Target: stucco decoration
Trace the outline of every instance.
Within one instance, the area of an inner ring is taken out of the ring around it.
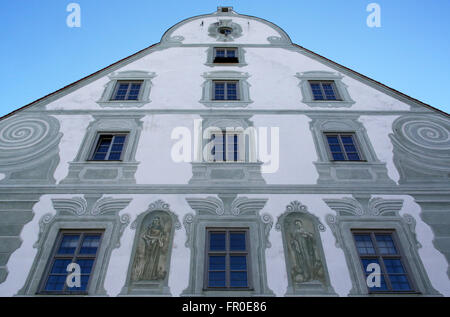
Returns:
[[[56,211],[56,214],[47,213],[39,220],[39,233],[37,242],[32,246],[38,250],[31,269],[24,286],[18,293],[18,295],[28,295],[32,296],[38,293],[43,282],[43,276],[60,230],[66,229],[89,229],[104,230],[99,250],[98,251],[94,270],[91,274],[91,279],[88,288],[89,295],[107,296],[107,294],[104,288],[104,281],[109,262],[110,257],[112,250],[120,246],[120,239],[126,227],[130,222],[130,216],[126,214],[119,215],[119,212],[128,206],[131,201],[131,198],[125,198],[117,199],[110,197],[105,197],[95,194],[87,194],[82,197],[52,199],[53,207]]]
[[[250,93],[249,91],[251,86],[247,80],[250,76],[250,74],[246,72],[241,72],[229,70],[223,70],[219,71],[204,72],[202,76],[205,80],[202,86],[202,98],[198,101],[208,107],[226,108],[237,107],[246,107],[253,102],[250,98]],[[237,89],[238,99],[236,100],[214,100],[214,87],[213,82],[217,80],[220,81],[238,81]]]
[[[145,115],[139,114],[105,114],[94,116],[95,120],[90,123],[78,153],[73,162],[69,162],[69,171],[67,177],[60,182],[63,184],[78,184],[82,183],[107,184],[113,183],[122,184],[136,183],[135,174],[139,162],[135,161],[135,156],[140,135],[142,128],[142,121],[139,120]],[[92,161],[91,157],[94,150],[99,133],[127,133],[127,138],[123,150],[121,161]]]
[[[0,194],[0,258],[0,283],[5,281],[9,273],[7,265],[11,255],[21,246],[23,241],[21,235],[22,230],[24,225],[32,220],[34,216],[33,210],[33,206],[39,201],[40,195],[31,193],[20,194],[16,193],[11,193],[3,190]]]
[[[418,251],[421,245],[416,236],[415,229],[416,221],[411,215],[405,214],[401,217],[399,214],[403,204],[403,200],[395,199],[371,198],[371,195],[354,195],[353,198],[331,199],[324,199],[325,203],[336,212],[336,215],[330,214],[326,215],[326,221],[336,239],[336,247],[343,249],[349,269],[352,282],[352,288],[349,293],[349,295],[359,296],[368,294],[365,275],[361,267],[360,259],[355,246],[351,230],[354,229],[385,229],[394,230],[399,242],[399,247],[407,260],[410,271],[417,293],[411,295],[426,295],[435,296],[440,294],[433,288],[422,263]]]
[[[301,89],[302,97],[301,101],[311,107],[339,108],[342,107],[351,107],[355,102],[348,93],[347,85],[341,81],[344,77],[343,74],[325,71],[309,71],[307,72],[296,73],[295,77],[297,77],[300,81],[299,86]],[[312,92],[309,81],[313,80],[318,81],[322,80],[335,82],[334,85],[337,90],[336,94],[337,100],[314,100]]]
[[[259,215],[260,210],[265,206],[267,199],[259,198],[236,197],[236,194],[219,194],[218,197],[190,198],[186,199],[191,208],[195,210],[195,214],[186,214],[183,220],[187,236],[186,247],[190,248],[191,252],[189,286],[183,291],[182,296],[273,296],[273,292],[268,288],[265,261],[265,249],[270,247],[269,236],[273,223],[272,217],[267,214]],[[250,249],[249,274],[249,283],[253,286],[249,289],[235,290],[212,290],[206,289],[204,283],[205,269],[204,265],[205,261],[206,229],[211,227],[222,228],[248,228],[249,232]]]
[[[224,42],[229,42],[233,40],[242,36],[242,28],[239,24],[235,23],[230,19],[219,19],[219,21],[212,24],[208,27],[209,36],[216,38],[217,41]]]
[[[0,172],[6,174],[0,183],[38,183],[55,183],[53,173],[59,161],[59,150],[58,146],[61,138],[60,125],[58,120],[50,116],[33,114],[24,114],[5,119],[0,122]]]
[[[332,286],[331,286],[322,245],[319,231],[325,231],[325,227],[316,216],[308,212],[307,207],[303,205],[298,201],[293,201],[286,207],[286,211],[277,219],[276,230],[282,232],[287,271],[288,273],[288,288],[285,296],[337,296]]]
[[[149,205],[149,208],[134,221],[132,225],[132,229],[137,229],[128,272],[126,283],[122,290],[121,295],[159,296],[158,295],[166,296],[170,295],[170,290],[168,286],[168,280],[170,268],[170,261],[173,241],[174,231],[180,229],[181,225],[177,217],[170,209],[168,204],[161,200],[157,200]]]
[[[253,123],[250,119],[252,115],[234,114],[222,115],[211,114],[207,115],[202,115],[202,121],[201,130],[198,134],[198,138],[197,142],[202,145],[195,154],[195,159],[192,163],[192,177],[189,181],[190,184],[227,184],[232,185],[239,184],[265,184],[265,180],[262,176],[261,171],[262,162],[258,160],[256,151],[257,147],[256,131],[253,127]],[[203,150],[207,148],[212,133],[217,132],[217,130],[223,130],[241,133],[239,137],[239,146],[238,151],[239,157],[239,161],[234,162],[222,162],[212,161],[213,158],[204,155]]]
[[[422,184],[426,181],[428,183],[444,183],[448,186],[450,179],[450,122],[438,115],[429,115],[425,116],[411,115],[404,115],[393,122],[393,133],[389,135],[394,147],[394,162],[400,174],[400,178],[399,183],[418,183]]]
[[[333,115],[321,113],[312,113],[307,115],[312,119],[310,123],[310,129],[312,133],[318,156],[318,160],[314,164],[319,175],[318,184],[330,184],[365,185],[373,187],[374,184],[381,185],[395,185],[394,181],[390,179],[387,173],[386,163],[380,162],[372,146],[366,130],[362,124],[358,120],[359,115],[355,114],[333,114]],[[354,133],[362,160],[360,161],[333,161],[331,156],[326,138],[324,132],[331,132]]]
[[[153,72],[151,72],[136,70],[131,71],[112,72],[108,77],[110,80],[105,86],[105,88],[101,97],[97,102],[101,107],[124,108],[141,107],[146,104],[151,102],[149,95],[151,90],[152,83],[151,80],[157,75]],[[112,100],[115,88],[118,81],[142,81],[139,95],[137,100]]]

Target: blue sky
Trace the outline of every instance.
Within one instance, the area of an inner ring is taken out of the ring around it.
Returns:
[[[276,24],[285,30],[294,42],[330,59],[446,112],[450,112],[449,90],[450,84],[450,0],[323,0],[319,1],[291,0],[270,1],[262,0],[194,0],[188,1],[168,0],[15,0],[2,2],[0,14],[0,34],[2,41],[0,56],[2,72],[0,92],[3,97],[0,102],[0,117],[12,111],[159,41],[165,31],[178,22],[191,16],[214,12],[217,6],[233,6],[237,12],[263,18]],[[66,6],[73,1],[81,6],[81,28],[69,28],[66,24]],[[366,24],[367,4],[377,2],[381,8],[381,28],[369,28]]]

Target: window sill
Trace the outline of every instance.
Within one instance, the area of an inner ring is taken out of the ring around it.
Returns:
[[[152,101],[148,99],[149,100],[115,100],[101,101],[97,101],[97,105],[98,104],[102,107],[125,108],[134,107],[138,107],[138,108],[142,107],[146,104],[150,103]]]
[[[208,107],[245,107],[251,103],[253,103],[253,101],[249,100],[248,101],[236,100],[209,100],[207,101],[203,100],[198,101]]]
[[[318,107],[335,108],[346,107],[350,107],[356,102],[352,100],[302,100],[302,104],[303,103],[311,107]]]

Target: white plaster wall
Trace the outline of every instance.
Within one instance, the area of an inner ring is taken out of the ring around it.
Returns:
[[[81,143],[86,133],[89,123],[94,120],[91,115],[55,115],[54,117],[58,119],[60,123],[60,131],[63,135],[59,144],[59,153],[60,161],[54,173],[54,177],[57,183],[58,183],[67,176],[69,168],[69,163],[74,160],[80,149]]]
[[[202,17],[191,21],[180,26],[173,32],[172,36],[184,36],[183,44],[202,43],[209,43],[213,44],[218,43],[216,39],[208,35],[208,29],[210,25],[219,21],[220,20],[232,20],[232,22],[240,25],[242,29],[242,34],[240,37],[234,38],[232,43],[241,44],[270,44],[266,37],[273,36],[281,37],[280,35],[276,30],[261,22],[251,19],[232,16],[219,16],[215,17]],[[203,27],[201,24],[203,21]]]
[[[398,183],[400,176],[393,160],[393,145],[389,137],[389,134],[393,133],[392,128],[392,123],[400,116],[362,116],[358,119],[363,125],[365,127],[371,143],[378,158],[381,162],[386,163],[386,167],[388,171],[388,176],[393,180]]]

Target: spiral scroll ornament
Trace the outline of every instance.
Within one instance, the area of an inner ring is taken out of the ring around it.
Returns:
[[[402,132],[405,137],[411,142],[418,146],[433,150],[450,150],[450,131],[448,125],[441,124],[429,120],[425,120],[413,120],[406,122],[402,125]]]
[[[18,115],[7,119],[0,121],[0,167],[3,165],[19,165],[26,161],[33,160],[33,158],[43,159],[49,152],[51,148],[56,148],[62,135],[59,131],[59,120],[49,116],[29,115]]]

